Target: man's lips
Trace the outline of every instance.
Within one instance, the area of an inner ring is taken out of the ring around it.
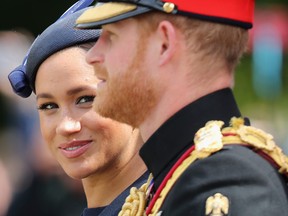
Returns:
[[[97,90],[98,90],[106,84],[106,81],[104,80],[99,80],[101,81],[97,83]]]

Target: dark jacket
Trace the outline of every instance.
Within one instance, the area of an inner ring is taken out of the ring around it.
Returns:
[[[265,159],[247,147],[239,145],[233,145],[231,146],[226,146],[220,151],[204,159],[198,160],[191,164],[180,177],[170,191],[165,199],[160,211],[162,211],[161,216],[196,216],[211,215],[205,213],[206,209],[206,202],[209,197],[219,193],[228,199],[229,210],[227,215],[234,216],[255,216],[288,215],[288,209],[287,186],[283,176],[279,175],[278,171]],[[231,117],[242,117],[230,89],[223,89],[206,96],[188,105],[178,112],[163,124],[149,139],[141,149],[140,154],[147,166],[154,176],[154,192],[158,189],[161,183],[171,168],[183,153],[192,146],[195,133],[201,128],[210,120],[223,120],[228,127]],[[246,124],[250,124],[247,120]]]

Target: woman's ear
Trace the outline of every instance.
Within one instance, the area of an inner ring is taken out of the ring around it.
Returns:
[[[158,36],[160,40],[161,44],[160,50],[159,63],[161,65],[167,63],[173,56],[176,52],[177,40],[177,31],[175,27],[171,22],[167,21],[163,21],[159,23],[157,30]]]

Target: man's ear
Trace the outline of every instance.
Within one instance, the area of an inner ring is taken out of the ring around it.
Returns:
[[[160,40],[161,44],[159,56],[159,64],[161,65],[167,63],[173,56],[176,52],[177,42],[177,31],[175,27],[171,22],[167,21],[161,21],[158,26],[157,30],[158,36]]]

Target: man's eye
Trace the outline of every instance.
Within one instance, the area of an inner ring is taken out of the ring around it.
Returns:
[[[87,103],[95,101],[94,100],[95,96],[94,95],[92,96],[84,96],[79,98],[76,103],[79,104]]]
[[[115,38],[116,36],[113,32],[105,30],[107,31],[103,32],[102,31],[101,38],[102,39],[108,42],[109,41],[110,43],[112,39],[113,40],[114,36]]]
[[[38,105],[38,110],[50,110],[58,108],[58,105],[57,105],[53,103],[47,103],[43,104],[42,103],[39,107]]]

